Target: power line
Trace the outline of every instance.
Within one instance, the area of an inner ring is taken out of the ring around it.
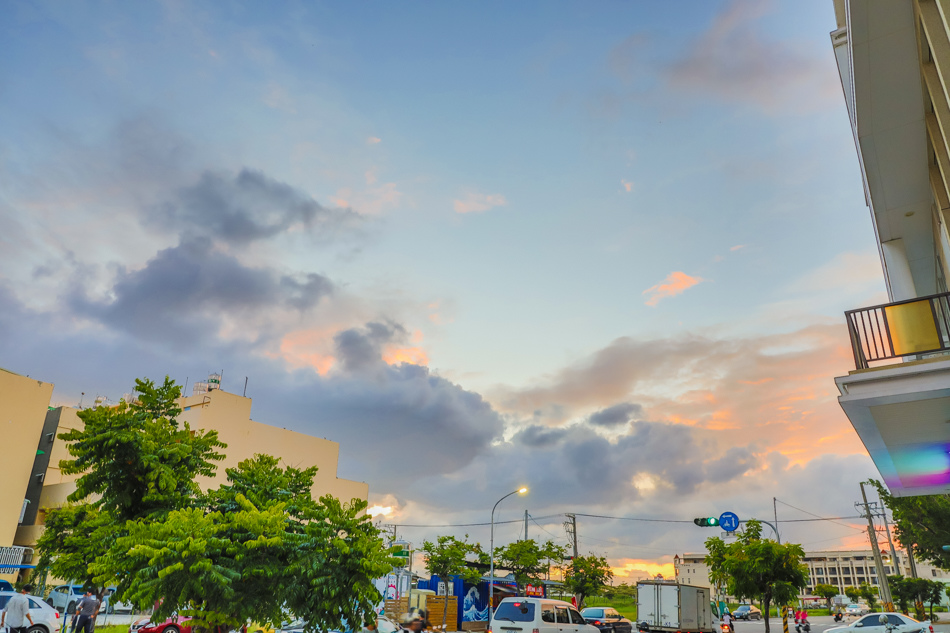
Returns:
[[[492,522],[483,522],[481,523],[453,524],[385,524],[401,528],[423,528],[462,527],[491,526]],[[516,523],[523,523],[523,519],[515,519],[517,520],[494,521],[494,525],[498,525]],[[563,516],[562,514],[556,514],[540,517],[538,518],[542,520]]]
[[[825,518],[811,512],[795,506],[781,500],[775,499],[780,503],[786,506],[817,518],[819,520],[826,520],[851,529],[855,529],[850,526],[836,522],[838,520],[842,520],[856,518],[864,518],[862,517],[845,517]],[[801,522],[806,520],[790,520],[782,522]]]
[[[577,516],[582,516],[592,518],[612,519],[616,520],[637,521],[648,522],[671,523],[692,523],[692,520],[661,519],[630,517],[623,517],[578,513],[573,513]]]

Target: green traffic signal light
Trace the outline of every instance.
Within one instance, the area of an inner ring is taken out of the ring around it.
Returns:
[[[709,517],[708,519],[707,517],[707,526],[712,527],[718,526],[719,522],[718,518],[713,517]]]
[[[714,527],[719,526],[719,522],[718,518],[712,517],[705,517],[701,518],[694,518],[694,524],[701,527]]]

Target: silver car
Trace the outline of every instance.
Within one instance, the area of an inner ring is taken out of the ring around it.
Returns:
[[[34,625],[29,627],[28,633],[57,633],[61,630],[62,621],[59,612],[45,602],[39,597],[31,595],[27,596],[29,603],[29,613]],[[6,591],[0,591],[0,609],[4,608],[12,596],[16,595],[16,592]]]

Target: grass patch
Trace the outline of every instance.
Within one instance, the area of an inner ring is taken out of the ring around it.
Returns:
[[[129,625],[120,625],[109,625],[105,626],[99,625],[95,627],[96,633],[127,633],[129,629]]]

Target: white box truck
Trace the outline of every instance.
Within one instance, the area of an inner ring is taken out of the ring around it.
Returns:
[[[638,593],[637,604],[638,630],[646,632],[650,631],[676,633],[718,633],[719,622],[713,614],[709,588],[686,585],[665,581],[642,581],[637,584]]]

